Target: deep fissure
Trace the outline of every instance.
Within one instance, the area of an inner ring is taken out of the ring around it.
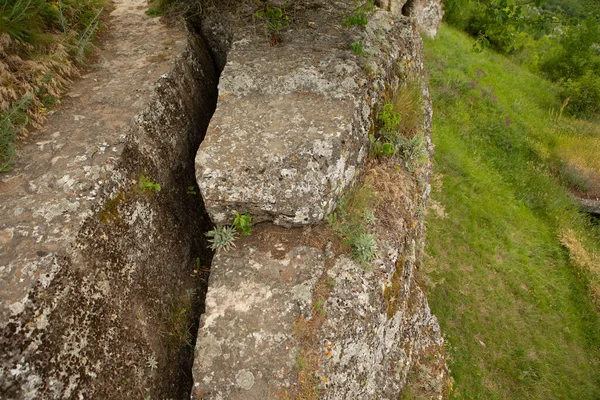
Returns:
[[[190,231],[192,245],[190,249],[190,256],[189,263],[193,277],[182,290],[185,294],[193,293],[191,297],[191,309],[188,315],[187,334],[189,342],[181,343],[177,350],[177,365],[173,365],[171,369],[178,371],[172,383],[163,389],[161,395],[166,398],[189,399],[193,383],[192,368],[194,360],[194,351],[199,327],[200,317],[204,311],[210,269],[214,252],[207,247],[204,233],[212,229],[213,225],[206,211],[195,176],[195,159],[197,151],[204,138],[211,118],[216,108],[217,95],[211,97],[201,96],[202,101],[196,108],[197,116],[203,124],[192,127],[195,131],[189,136],[193,139],[189,144],[189,152],[182,171],[176,174],[175,181],[190,183],[185,188],[185,193],[181,188],[174,201],[182,201],[184,209],[189,211],[187,224],[193,225]],[[216,53],[202,33],[200,26],[201,21],[188,21],[189,33],[205,45],[210,54],[210,60],[216,74],[216,80],[210,83],[217,93],[218,80],[223,66],[215,59]],[[161,341],[165,343],[165,338],[161,336]],[[175,309],[180,306],[174,305]]]
[[[403,6],[401,11],[402,15],[409,17],[413,16],[414,0],[408,0]]]

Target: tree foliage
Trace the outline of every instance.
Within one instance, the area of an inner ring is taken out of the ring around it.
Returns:
[[[559,84],[561,88],[563,99],[567,105],[566,111],[581,117],[596,118],[600,113],[600,3],[596,0],[549,0],[546,4],[541,0],[528,1],[524,0],[446,0],[445,5],[445,21],[452,25],[461,29],[477,39],[475,50],[490,47],[503,54],[511,55],[515,60],[525,64],[533,71]]]

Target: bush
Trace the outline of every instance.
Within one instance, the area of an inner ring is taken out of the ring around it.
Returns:
[[[600,67],[600,57],[594,49],[595,45],[600,42],[600,29],[596,21],[593,18],[589,18],[584,21],[576,25],[566,27],[566,33],[559,39],[560,46],[555,47],[549,54],[542,58],[540,65],[540,69],[547,78],[553,81],[558,81],[562,79],[575,79],[585,75],[587,71],[593,70],[597,71]]]
[[[574,79],[569,79],[563,83],[562,97],[569,100],[566,109],[571,114],[579,117],[591,119],[599,119],[600,113],[600,76],[589,69],[582,77]]]

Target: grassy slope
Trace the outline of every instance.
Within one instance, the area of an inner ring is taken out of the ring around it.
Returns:
[[[430,214],[426,264],[428,293],[433,312],[437,315],[448,340],[452,374],[456,382],[453,397],[474,399],[596,399],[600,398],[600,315],[587,292],[588,276],[575,272],[566,249],[561,246],[558,234],[569,228],[593,241],[598,239],[575,209],[565,191],[550,174],[548,164],[566,135],[548,110],[559,108],[550,85],[491,52],[473,53],[473,41],[444,25],[435,41],[426,41],[426,54],[434,102],[434,140],[436,144],[436,168],[441,177],[441,189],[434,190],[433,198],[445,208],[446,218]]]

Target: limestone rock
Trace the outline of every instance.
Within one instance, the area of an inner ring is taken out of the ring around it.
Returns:
[[[415,129],[426,137],[425,148],[431,154],[431,105],[424,76],[421,42],[415,20],[380,10],[370,15],[366,28],[347,29],[336,23],[354,11],[352,5],[315,0],[305,10],[294,9],[296,19],[309,22],[281,34],[282,42],[271,48],[241,21],[227,36],[232,44],[220,82],[217,110],[196,159],[198,181],[210,215],[215,223],[230,223],[234,211],[251,213],[259,223],[250,236],[238,239],[235,249],[216,251],[209,281],[205,313],[201,318],[193,370],[194,380],[192,400],[222,400],[280,398],[367,399],[397,399],[406,384],[409,371],[425,371],[435,384],[431,398],[442,398],[447,374],[441,329],[414,277],[422,256],[425,230],[423,214],[429,195],[430,162],[417,168],[413,175],[394,162],[367,163],[366,139],[385,96],[392,94],[402,84],[415,81],[422,86],[423,120]],[[366,266],[352,259],[326,223],[318,223],[359,175],[378,184],[377,195],[382,202],[375,212],[371,232],[377,235],[378,257]],[[361,41],[370,64],[350,52],[350,43]],[[426,366],[424,360],[431,357],[434,366]],[[217,8],[219,16],[226,14],[226,8]]]
[[[187,194],[187,185],[194,185],[192,154],[199,144],[216,100],[216,75],[210,55],[203,42],[181,23],[168,26],[143,14],[147,4],[144,0],[116,0],[103,50],[97,55],[101,68],[91,70],[73,87],[73,96],[53,114],[33,142],[22,147],[14,170],[0,177],[0,383],[0,399],[53,399],[80,398],[113,399],[181,396],[179,369],[179,349],[166,351],[159,333],[167,331],[166,318],[174,302],[200,280],[201,275],[190,278],[195,256],[205,261],[205,242],[199,230],[209,222],[193,197]],[[161,192],[141,188],[141,177],[163,187]]]
[[[235,212],[250,212],[256,222],[271,221],[282,226],[297,226],[317,223],[335,208],[336,202],[361,171],[367,154],[368,136],[373,123],[373,109],[379,104],[385,87],[397,85],[398,78],[393,75],[400,67],[396,62],[403,51],[401,37],[413,35],[413,26],[404,19],[394,19],[389,13],[380,11],[369,16],[370,22],[365,30],[355,32],[339,24],[326,22],[297,27],[278,46],[270,47],[263,37],[241,28],[232,35],[232,44],[219,84],[219,101],[205,138],[196,156],[196,176],[207,211],[215,224],[231,223]],[[342,9],[319,3],[322,9],[303,9],[306,19],[342,20],[345,14],[354,10],[348,6]],[[362,58],[351,52],[352,41],[361,41],[368,56]]]
[[[598,216],[600,216],[600,200],[586,199],[580,198],[576,198],[576,199],[579,204],[581,210],[586,213],[592,214]]]
[[[417,25],[421,31],[431,38],[435,37],[442,21],[443,15],[444,13],[441,1],[435,0],[385,0],[384,3],[393,14],[400,14],[415,18]]]
[[[361,68],[355,60],[347,59],[348,53],[334,50],[315,57],[309,43],[301,43],[268,49],[261,45],[254,49],[248,40],[242,39],[234,43],[220,79],[218,105],[196,159],[198,183],[208,212],[215,223],[229,223],[235,211],[251,213],[256,222],[271,221],[287,227],[313,223],[322,220],[324,215],[332,210],[339,195],[353,180],[366,156],[367,133],[369,113],[362,113],[362,104],[370,110],[364,99],[366,79],[360,80]]]

